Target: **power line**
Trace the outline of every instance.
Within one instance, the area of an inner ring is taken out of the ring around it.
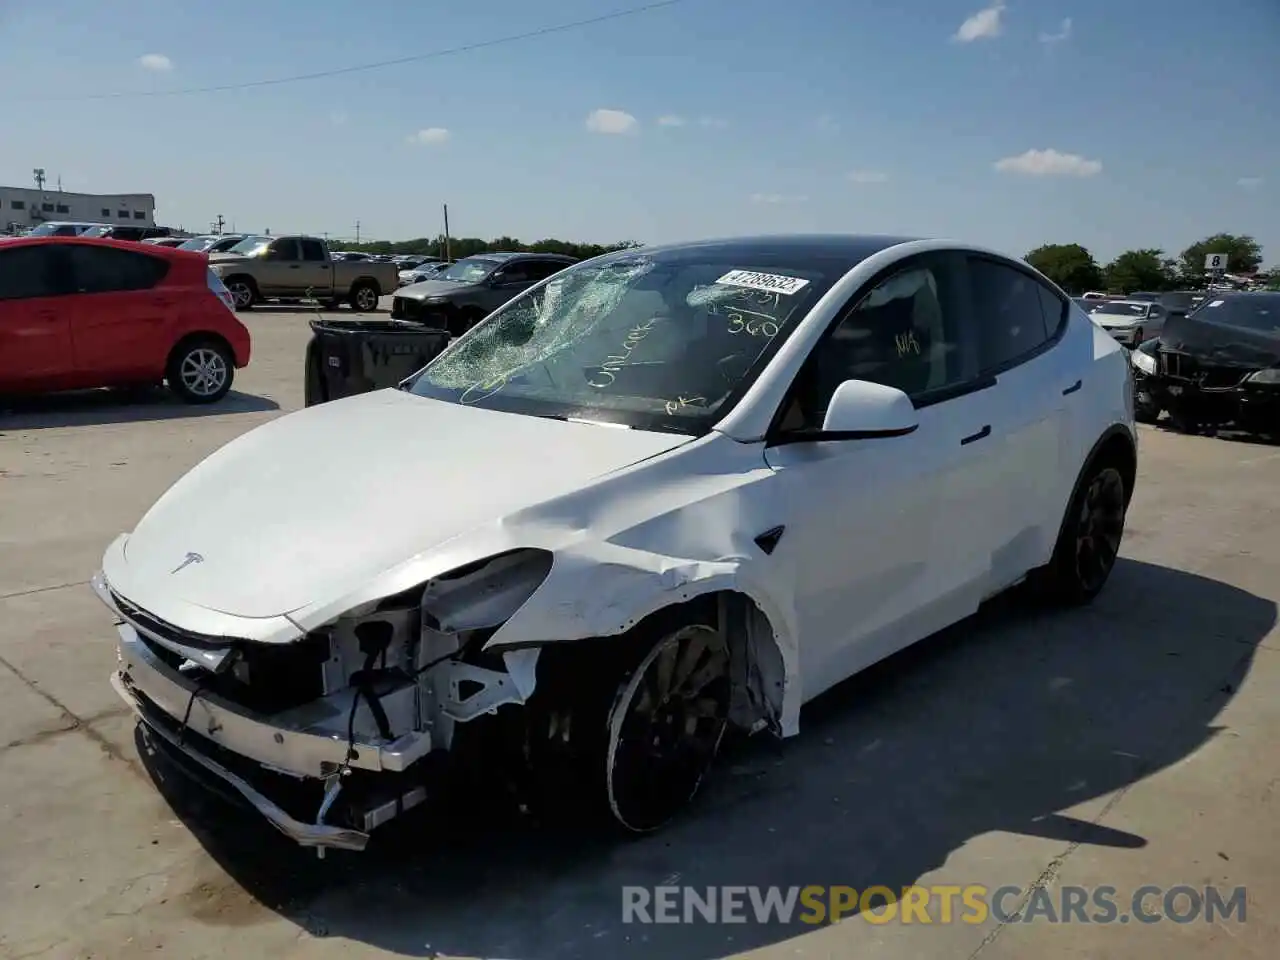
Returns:
[[[584,19],[562,23],[526,32],[388,60],[283,77],[212,86],[153,91],[128,91],[64,97],[3,99],[8,102],[71,102],[180,96],[224,92],[310,81],[331,77],[375,70],[438,58],[535,38],[641,14],[687,2],[687,0],[658,0],[646,4]]]

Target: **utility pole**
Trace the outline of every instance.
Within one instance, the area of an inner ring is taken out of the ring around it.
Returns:
[[[448,215],[448,207],[446,202],[443,206],[444,234],[444,258],[446,261],[450,259],[450,241]]]
[[[225,220],[223,215],[219,214],[213,224],[215,235],[221,235],[225,224]]]
[[[359,246],[360,240],[360,227],[361,225],[359,219],[355,223],[355,244]]]
[[[38,191],[43,191],[44,185],[46,181],[45,171],[44,168],[35,168],[33,171],[34,178]]]

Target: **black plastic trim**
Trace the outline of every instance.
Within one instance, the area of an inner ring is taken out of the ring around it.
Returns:
[[[992,432],[991,425],[984,425],[980,430],[975,433],[961,439],[960,445],[967,445],[990,436]]]
[[[1061,395],[1067,396],[1079,391],[1083,385],[1082,380],[1078,379],[1075,383],[1063,390]]]

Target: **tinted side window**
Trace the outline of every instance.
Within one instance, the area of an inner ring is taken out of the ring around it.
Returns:
[[[296,238],[285,238],[272,242],[269,253],[271,259],[282,260],[300,260],[298,242]]]
[[[524,265],[527,269],[529,277],[533,282],[537,282],[555,274],[566,268],[568,264],[557,261],[528,261]]]
[[[0,300],[14,300],[53,296],[59,292],[55,274],[55,248],[47,245],[12,248],[0,252]]]
[[[74,245],[67,248],[74,292],[89,294],[150,289],[163,278],[168,269],[167,261],[141,253],[105,247]]]
[[[919,403],[931,393],[962,384],[975,375],[962,350],[961,301],[955,273],[941,260],[929,259],[886,278],[854,305],[813,351],[798,380],[794,400],[781,425],[784,431],[820,429],[835,388],[848,379],[864,380],[896,387]]]
[[[1047,287],[1041,284],[1037,284],[1039,292],[1043,317],[1047,334],[1050,339],[1056,335],[1066,320],[1068,303]]]
[[[510,265],[501,269],[495,277],[495,281],[501,283],[521,283],[530,281],[529,264],[521,262]]]
[[[324,246],[319,240],[311,239],[303,239],[300,241],[301,247],[301,258],[305,261],[325,261],[327,258]]]
[[[1028,275],[1016,269],[986,259],[970,258],[969,272],[973,303],[973,321],[978,342],[979,362],[983,372],[1010,364],[1041,347],[1049,338],[1040,299],[1040,284]]]

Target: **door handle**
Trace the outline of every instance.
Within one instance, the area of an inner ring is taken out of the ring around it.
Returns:
[[[1065,396],[1072,394],[1078,391],[1082,388],[1082,380],[1077,380],[1076,382],[1062,391],[1062,395]]]
[[[980,440],[989,436],[992,431],[990,425],[985,425],[982,429],[975,433],[961,439],[961,445],[965,445]]]

